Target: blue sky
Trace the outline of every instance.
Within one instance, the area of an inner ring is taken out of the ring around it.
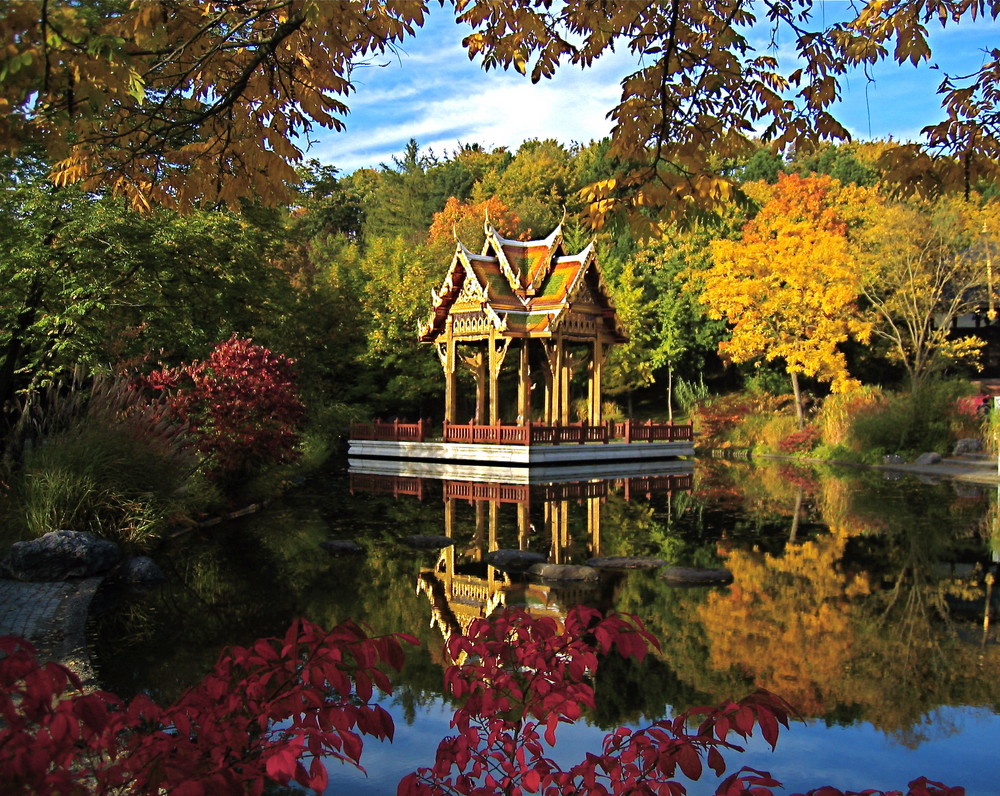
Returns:
[[[620,97],[619,81],[636,67],[627,51],[600,59],[587,70],[564,65],[553,79],[534,84],[515,72],[486,71],[468,58],[460,43],[468,28],[456,24],[450,10],[433,3],[425,26],[397,52],[380,57],[355,72],[356,91],[347,101],[351,109],[344,133],[317,129],[312,132],[313,143],[306,156],[334,165],[346,174],[360,167],[377,167],[401,153],[410,139],[441,156],[455,150],[460,143],[478,143],[489,148],[503,146],[513,151],[527,138],[554,138],[567,144],[588,142],[609,134],[611,125],[606,115]],[[1000,23],[988,20],[931,30],[932,63],[941,67],[882,64],[874,74],[874,83],[855,73],[845,80],[840,118],[855,138],[917,139],[921,127],[940,120],[942,113],[934,93],[945,70],[962,75],[975,69],[984,61],[983,49],[1000,45]],[[844,13],[849,3],[833,0],[817,4],[820,14],[833,16]],[[764,50],[768,42],[762,37],[757,46]]]

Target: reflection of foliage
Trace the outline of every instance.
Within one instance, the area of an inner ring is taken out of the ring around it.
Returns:
[[[840,564],[849,534],[842,531],[808,542],[787,545],[783,556],[733,550],[726,561],[734,576],[734,584],[728,591],[712,593],[699,614],[710,641],[710,667],[722,670],[733,668],[751,675],[759,686],[778,690],[804,715],[820,715],[838,701],[850,701],[837,691],[846,664],[855,652],[852,624],[853,602],[869,591],[865,576],[844,574]]]
[[[715,589],[672,587],[651,573],[633,573],[624,582],[616,594],[615,610],[639,616],[660,643],[662,659],[673,674],[663,673],[655,693],[647,694],[641,704],[643,710],[651,710],[657,702],[677,708],[690,707],[705,701],[719,700],[752,688],[752,681],[739,672],[732,671],[720,672],[704,665],[710,653],[704,627],[698,618],[700,609]],[[601,714],[601,721],[612,721],[611,717]],[[600,710],[607,710],[599,703]]]

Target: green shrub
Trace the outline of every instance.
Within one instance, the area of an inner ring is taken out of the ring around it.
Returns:
[[[968,383],[950,380],[929,383],[916,393],[898,393],[887,396],[880,402],[859,412],[851,425],[848,445],[860,451],[894,453],[909,457],[927,451],[948,452],[955,439],[954,427],[952,415],[956,398],[968,392]]]

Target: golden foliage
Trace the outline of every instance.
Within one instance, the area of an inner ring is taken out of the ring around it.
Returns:
[[[830,534],[801,544],[787,544],[783,556],[744,551],[731,552],[725,565],[734,575],[734,585],[727,591],[713,592],[698,611],[710,643],[710,666],[721,672],[733,667],[751,676],[758,686],[780,693],[798,710],[807,716],[821,715],[841,701],[850,701],[840,692],[845,667],[856,654],[853,599],[870,592],[866,577],[844,573],[840,563],[849,534],[837,529]]]
[[[856,305],[861,273],[848,245],[846,226],[825,201],[832,184],[830,178],[786,175],[778,182],[769,201],[745,228],[741,241],[720,240],[712,244],[714,265],[704,276],[704,287],[700,299],[707,306],[710,317],[727,319],[731,327],[731,338],[720,345],[720,353],[736,362],[783,359],[788,373],[800,373],[830,382],[834,392],[847,392],[858,385],[848,373],[845,357],[837,346],[851,338],[866,341],[872,329],[859,315]]]
[[[0,16],[0,148],[11,151],[31,140],[45,146],[57,184],[80,182],[128,196],[137,208],[161,202],[182,207],[200,199],[231,204],[248,195],[280,200],[312,125],[341,129],[355,65],[406,40],[425,22],[426,0],[281,0],[79,3],[68,0],[9,0]],[[828,23],[814,0],[708,0],[668,3],[627,0],[521,0],[450,0],[458,20],[471,28],[464,47],[487,68],[513,68],[535,81],[549,77],[564,63],[586,68],[613,50],[629,50],[637,68],[623,79],[621,99],[609,114],[613,122],[610,156],[620,165],[618,174],[585,189],[590,223],[600,229],[609,214],[624,212],[644,231],[695,212],[718,211],[739,195],[725,165],[753,153],[761,140],[774,150],[851,137],[833,113],[846,71],[888,60],[912,64],[929,62],[928,26],[952,26],[1000,10],[1000,0],[906,0],[859,4],[845,19]],[[993,49],[970,76],[944,76],[938,88],[944,120],[924,130],[925,143],[885,148],[879,164],[904,190],[927,191],[973,186],[977,179],[997,177],[1000,51]],[[749,33],[763,27],[793,50],[787,62],[754,48]]]
[[[918,65],[932,59],[927,30],[1000,13],[1000,0],[953,0],[870,2],[846,9],[846,19],[829,22],[814,0],[789,3],[776,0],[706,0],[680,3],[568,0],[554,9],[548,0],[527,0],[516,5],[488,0],[455,0],[460,19],[475,29],[464,41],[471,57],[481,57],[484,68],[513,68],[535,81],[552,76],[563,62],[586,67],[611,50],[627,50],[636,56],[637,69],[622,80],[622,98],[609,115],[613,120],[611,155],[621,163],[619,173],[584,190],[590,222],[599,229],[611,213],[626,212],[637,229],[652,233],[657,221],[676,221],[693,211],[717,211],[736,196],[737,188],[719,165],[750,155],[761,139],[776,151],[826,140],[849,140],[850,134],[833,113],[848,68],[866,69],[885,60]],[[927,190],[972,185],[977,177],[996,176],[1000,51],[992,50],[973,74],[960,77],[946,75],[938,88],[945,120],[925,130],[924,145],[886,147],[879,162],[902,187]],[[786,63],[753,47],[748,32],[764,28],[791,53]]]
[[[351,91],[351,70],[358,60],[392,47],[424,22],[424,2],[272,2],[253,0],[238,3],[168,0],[105,5],[15,0],[0,15],[0,148],[12,151],[28,140],[42,143],[54,163],[52,178],[57,185],[81,182],[86,189],[104,188],[128,197],[134,207],[146,210],[153,202],[184,208],[201,199],[233,206],[249,195],[274,201],[284,198],[283,185],[296,181],[292,164],[301,158],[300,143],[314,124],[340,130],[347,107],[341,99]]]

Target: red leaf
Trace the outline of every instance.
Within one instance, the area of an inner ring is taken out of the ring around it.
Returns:
[[[296,750],[288,746],[278,748],[267,758],[266,765],[267,775],[282,785],[287,785],[295,774],[298,755]]]

